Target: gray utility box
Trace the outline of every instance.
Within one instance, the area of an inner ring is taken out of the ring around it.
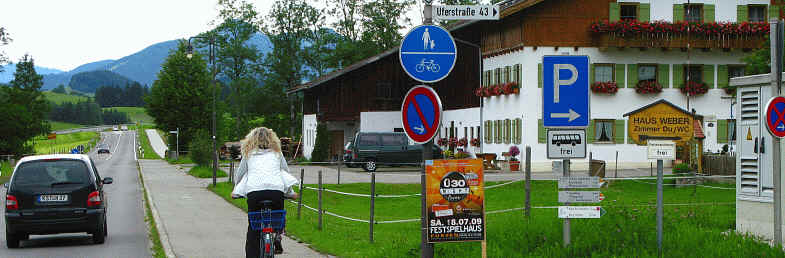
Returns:
[[[736,88],[736,102],[734,113],[736,120],[736,143],[737,147],[736,166],[736,230],[741,233],[749,233],[769,239],[773,239],[774,229],[773,193],[774,195],[773,172],[772,137],[766,128],[765,115],[765,106],[771,97],[775,95],[770,74],[748,76],[731,78],[730,85]]]

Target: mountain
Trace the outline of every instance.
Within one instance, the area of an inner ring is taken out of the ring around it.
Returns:
[[[9,64],[2,67],[3,72],[0,72],[0,83],[7,83],[13,80],[14,76],[13,74],[16,70],[16,64]],[[58,73],[62,73],[63,71],[56,69],[36,66],[35,67],[36,72],[40,75],[54,74]]]
[[[135,83],[135,82],[122,75],[111,71],[101,70],[92,71],[77,73],[72,76],[70,82],[67,84],[73,89],[82,92],[95,92],[98,87],[105,86],[114,86],[123,87]]]

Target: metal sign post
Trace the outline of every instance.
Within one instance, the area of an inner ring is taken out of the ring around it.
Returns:
[[[657,159],[657,194],[656,217],[656,221],[658,256],[662,257],[663,217],[663,160],[671,160],[675,159],[675,153],[676,145],[674,141],[662,140],[647,140],[647,159]]]
[[[570,245],[571,241],[570,230],[571,232],[570,219],[568,218],[564,218],[563,221],[563,243],[564,247],[566,247]],[[570,160],[568,159],[564,159],[562,163],[563,167],[563,176],[566,177],[570,177]],[[563,206],[569,206],[569,202],[565,202]]]
[[[773,174],[774,198],[774,238],[776,245],[782,245],[782,188],[781,175],[782,171],[781,164],[780,135],[776,134],[777,126],[775,123],[774,128],[769,128],[773,136],[772,139]],[[783,42],[784,38],[783,33],[783,24],[782,20],[771,20],[770,33],[771,43],[771,79],[773,80],[772,95],[779,97],[781,93],[783,65]],[[769,115],[766,116],[767,126],[771,124]]]
[[[657,238],[658,253],[658,257],[662,257],[662,253],[663,217],[663,160],[659,159],[657,162],[657,204],[656,208]]]

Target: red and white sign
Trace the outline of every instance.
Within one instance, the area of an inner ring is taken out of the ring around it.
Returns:
[[[785,138],[785,97],[779,96],[771,98],[766,106],[765,120],[767,128],[772,135],[779,138]]]
[[[402,104],[401,110],[403,129],[411,140],[418,144],[426,143],[432,139],[438,131],[440,125],[442,114],[442,105],[439,97],[435,91],[430,87],[422,85],[412,87],[406,95]]]

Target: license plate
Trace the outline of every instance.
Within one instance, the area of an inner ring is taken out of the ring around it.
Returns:
[[[40,195],[38,199],[39,202],[61,202],[68,201],[68,195]]]

